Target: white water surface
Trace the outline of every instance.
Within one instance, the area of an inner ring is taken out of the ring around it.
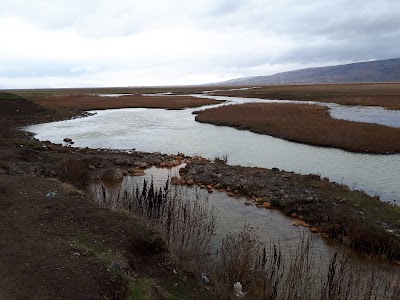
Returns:
[[[274,167],[303,174],[319,174],[339,183],[347,184],[352,188],[364,190],[371,195],[379,195],[383,201],[394,201],[400,199],[400,154],[388,155],[358,154],[336,149],[311,146],[287,141],[269,136],[243,131],[228,127],[222,127],[195,122],[192,112],[197,109],[173,110],[135,108],[137,109],[117,109],[94,111],[95,115],[79,119],[28,126],[27,130],[36,134],[36,138],[43,141],[48,140],[55,143],[61,143],[65,137],[72,138],[76,147],[104,148],[130,150],[135,149],[140,151],[155,152],[174,154],[182,152],[188,155],[200,155],[212,159],[218,156],[228,155],[228,163],[234,165],[253,166],[270,168]],[[375,121],[383,123],[386,118],[385,113],[393,117],[389,123],[400,124],[400,118],[399,111],[391,111],[380,108],[367,108],[368,113],[376,112]],[[200,96],[222,100],[227,100],[237,103],[266,101],[259,99],[213,96]],[[340,110],[345,111],[349,107],[334,105],[338,107],[335,114],[340,115]],[[361,111],[365,112],[365,107],[357,107],[356,116]],[[349,117],[350,112],[342,113],[342,117]],[[212,105],[201,108],[216,107]]]

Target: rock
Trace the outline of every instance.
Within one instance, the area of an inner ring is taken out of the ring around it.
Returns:
[[[140,168],[145,169],[148,167],[148,164],[144,162],[140,163],[139,163],[136,165]]]
[[[208,284],[209,283],[209,279],[205,273],[204,272],[201,276],[201,280],[202,280],[204,284]]]
[[[297,226],[311,227],[310,226],[310,225],[304,221],[303,220],[295,219],[292,223],[292,225]]]
[[[297,217],[297,213],[295,212],[294,211],[291,215],[292,218],[296,218]]]
[[[311,232],[316,233],[319,231],[318,228],[314,227],[311,227],[310,230]]]
[[[234,290],[236,297],[241,297],[245,296],[245,294],[242,289],[243,289],[242,284],[240,282],[236,282],[233,287],[234,289]]]
[[[105,170],[102,175],[102,179],[113,181],[117,181],[123,178],[123,172],[118,168],[110,168],[106,170]]]
[[[96,169],[97,168],[93,165],[89,165],[88,168],[90,170],[95,171]]]
[[[170,182],[172,185],[179,185],[180,182],[178,177],[174,176],[175,177],[171,177]]]
[[[263,202],[262,206],[265,208],[270,209],[272,205],[271,204],[270,202],[266,201],[267,202]]]
[[[124,159],[118,158],[120,159],[116,159],[114,163],[117,165],[131,165],[131,161],[128,159]]]
[[[72,139],[70,138],[65,138],[62,140],[66,143],[72,143]]]
[[[186,183],[188,185],[193,185],[194,184],[194,180],[191,178],[187,180]]]
[[[143,154],[139,153],[141,152],[135,151],[131,153],[131,156],[140,158],[143,157]]]
[[[134,172],[131,172],[132,176],[144,176],[145,174],[144,170],[142,169],[133,169],[132,171]]]
[[[52,198],[56,197],[57,192],[53,191],[49,191],[46,195],[47,198]]]

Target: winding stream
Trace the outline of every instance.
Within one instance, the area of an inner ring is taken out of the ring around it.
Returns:
[[[105,148],[170,153],[182,152],[188,155],[201,155],[212,159],[217,156],[228,155],[228,163],[246,166],[273,167],[303,174],[316,173],[333,181],[346,184],[353,188],[361,189],[372,195],[378,194],[384,201],[393,201],[400,198],[400,154],[388,155],[356,154],[341,150],[306,145],[228,127],[221,127],[195,122],[192,112],[199,109],[171,110],[138,108],[140,109],[118,109],[94,111],[94,115],[79,119],[29,126],[26,130],[35,133],[37,139],[60,143],[67,137],[72,138],[76,147]],[[220,219],[215,240],[216,244],[227,232],[239,232],[246,223],[258,229],[260,239],[267,244],[278,241],[282,248],[288,251],[297,247],[302,235],[306,237],[312,235],[307,228],[292,226],[292,220],[283,216],[279,211],[262,209],[245,205],[246,199],[242,198],[231,199],[225,193],[215,192],[207,196],[217,211]],[[400,128],[400,112],[386,110],[381,108],[345,107],[334,104],[323,104],[329,107],[333,117],[366,122],[372,122]],[[319,264],[326,265],[330,256],[337,248],[323,240],[319,235],[314,235],[313,252],[320,259]],[[153,178],[156,185],[163,185],[168,175],[176,175],[165,169],[153,168],[146,170],[146,178]],[[248,102],[266,102],[265,100],[214,96],[210,95],[195,95],[197,96],[231,101],[219,105],[227,105]],[[143,177],[136,178],[127,176],[121,186],[110,192],[109,197],[117,196],[128,185],[142,181]],[[91,186],[95,195],[101,189],[101,182]],[[364,259],[355,257],[355,264],[362,266],[367,263]],[[378,267],[379,263],[370,262],[370,266]],[[193,188],[185,187],[188,193],[193,192]],[[199,108],[205,109],[216,105]]]
[[[29,126],[26,130],[34,133],[39,140],[48,140],[60,144],[65,137],[72,138],[77,147],[103,148],[146,151],[150,152],[175,153],[182,152],[188,155],[200,155],[212,159],[217,156],[228,155],[228,164],[271,168],[274,167],[303,174],[318,174],[331,180],[349,185],[351,188],[364,190],[371,195],[379,195],[383,201],[393,201],[400,199],[400,154],[390,155],[356,154],[341,150],[306,145],[228,127],[221,127],[195,122],[192,112],[199,109],[171,110],[138,108],[140,109],[118,109],[94,111],[95,115],[84,118]],[[373,107],[351,107],[322,103],[331,109],[332,115],[342,118],[369,121],[400,128],[400,112]],[[268,102],[269,100],[203,95],[196,96],[232,101],[223,105],[250,102]],[[287,101],[291,103],[302,102],[298,101]],[[201,109],[215,106],[203,106]]]

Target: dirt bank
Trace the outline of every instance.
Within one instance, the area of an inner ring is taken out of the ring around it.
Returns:
[[[92,177],[100,176],[109,168],[117,168],[124,155],[133,159],[133,155],[86,149],[77,150],[66,145],[56,145],[36,141],[24,132],[19,131],[18,127],[33,123],[67,118],[75,115],[75,111],[63,110],[49,111],[25,99],[3,94],[0,103],[0,294],[1,299],[125,299],[130,295],[133,299],[178,299],[187,298],[200,299],[209,298],[209,293],[193,274],[181,272],[171,260],[161,238],[139,220],[123,212],[114,212],[94,204],[85,193],[68,184],[62,183],[60,179],[82,186]],[[136,164],[135,170],[139,170],[164,157],[160,154],[137,154],[133,160]],[[172,272],[176,268],[179,272]]]
[[[338,148],[354,152],[362,152],[383,154],[400,152],[400,139],[394,137],[400,137],[400,129],[374,124],[356,122],[334,119],[330,116],[328,108],[316,105],[261,103],[250,103],[252,104],[231,105],[199,111],[195,121],[217,125],[222,125],[229,126],[258,133],[265,134],[285,139],[291,141],[318,146]]]

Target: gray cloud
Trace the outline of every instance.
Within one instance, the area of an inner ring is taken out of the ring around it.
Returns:
[[[264,75],[295,68],[344,62],[399,57],[400,41],[400,2],[392,0],[339,0],[335,1],[293,0],[195,0],[191,1],[175,0],[166,1],[158,0],[137,1],[121,0],[43,0],[39,1],[1,0],[0,5],[0,38],[10,42],[0,47],[0,77],[6,82],[24,83],[24,78],[34,81],[49,80],[55,84],[66,83],[73,85],[82,82],[94,84],[98,81],[104,84],[121,82],[133,85],[142,80],[147,79],[149,84],[178,83],[199,83],[239,76]]]

